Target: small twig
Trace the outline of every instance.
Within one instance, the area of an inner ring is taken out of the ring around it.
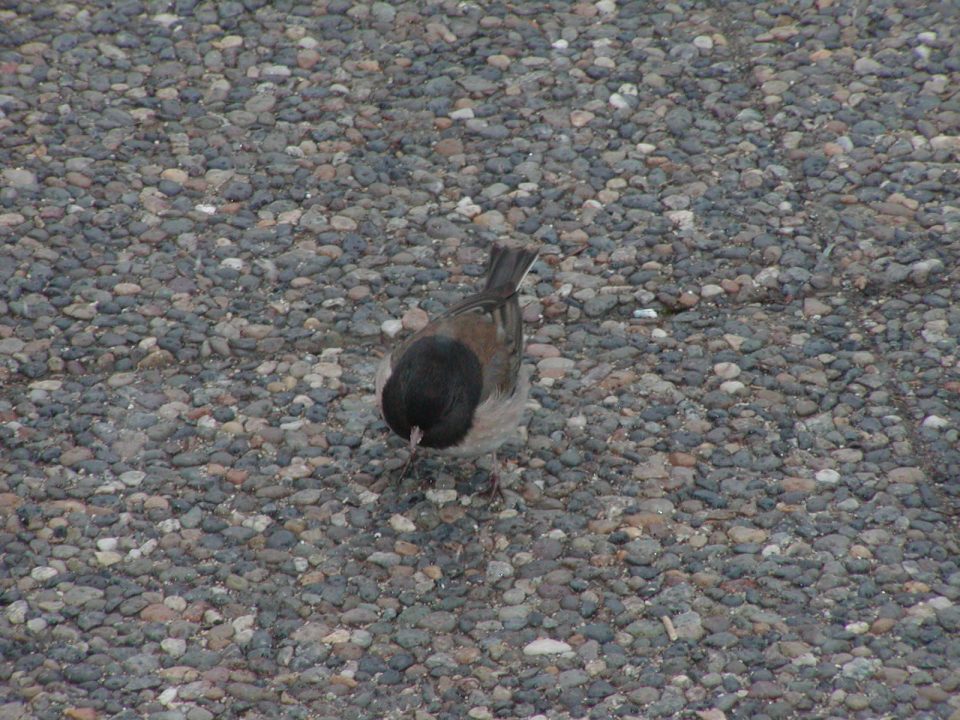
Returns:
[[[675,641],[679,638],[676,630],[669,616],[663,614],[660,618],[665,628],[667,634],[670,641]]]

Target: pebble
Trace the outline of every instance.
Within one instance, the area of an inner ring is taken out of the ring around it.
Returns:
[[[722,362],[716,364],[713,369],[715,374],[719,377],[725,380],[732,380],[738,377],[741,373],[741,369],[735,363],[729,362]]]
[[[406,517],[398,514],[394,514],[389,521],[392,528],[397,532],[408,533],[416,531],[416,525]]]
[[[841,476],[840,473],[833,469],[829,468],[826,468],[818,471],[815,475],[816,480],[821,483],[831,485],[837,484],[840,480]]]
[[[524,647],[523,651],[525,655],[530,656],[564,654],[572,651],[572,647],[568,644],[562,641],[546,638],[540,638],[529,643]]]

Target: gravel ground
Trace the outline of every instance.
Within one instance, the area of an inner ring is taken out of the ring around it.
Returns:
[[[663,2],[193,2],[12,2],[0,8],[0,719],[465,718],[960,718],[960,366],[960,19],[953,1]],[[485,487],[488,465],[425,459],[399,489],[390,482],[406,456],[374,411],[371,378],[388,336],[418,323],[477,284],[490,242],[504,236],[542,245],[542,256],[523,291],[534,385],[526,435],[506,451],[506,502],[491,506],[473,491]]]

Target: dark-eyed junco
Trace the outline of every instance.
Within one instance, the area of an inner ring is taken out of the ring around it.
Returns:
[[[528,396],[529,378],[520,370],[523,347],[522,319],[517,297],[518,288],[538,256],[538,249],[506,247],[495,243],[491,251],[484,289],[462,300],[389,353],[380,364],[376,379],[376,398],[384,420],[396,434],[410,441],[411,459],[418,447],[430,448],[446,455],[470,457],[492,452],[491,494],[498,492],[499,481],[496,449],[515,434]]]

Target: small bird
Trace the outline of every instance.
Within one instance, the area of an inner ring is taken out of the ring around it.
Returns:
[[[484,289],[462,300],[385,356],[379,367],[376,379],[376,398],[382,416],[394,433],[409,441],[410,457],[401,474],[401,478],[420,446],[454,457],[473,457],[493,452],[493,470],[491,474],[491,497],[500,491],[496,450],[514,434],[522,416],[529,389],[529,376],[520,370],[523,347],[522,319],[517,296],[518,288],[538,256],[537,248],[516,248],[495,244],[491,251]]]

